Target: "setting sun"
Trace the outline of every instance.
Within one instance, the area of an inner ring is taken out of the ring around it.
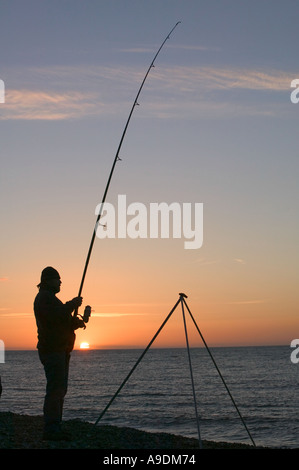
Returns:
[[[89,343],[87,342],[82,342],[80,345],[80,349],[89,349]]]

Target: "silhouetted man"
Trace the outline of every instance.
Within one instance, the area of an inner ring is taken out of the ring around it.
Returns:
[[[47,383],[43,410],[44,414],[44,434],[43,438],[47,440],[64,440],[68,437],[62,432],[61,427],[62,415],[64,398],[67,391],[70,354],[73,349],[75,341],[75,335],[74,331],[78,328],[85,327],[83,320],[73,316],[72,312],[82,304],[82,297],[76,297],[64,304],[55,296],[60,290],[61,280],[58,272],[53,267],[46,267],[41,274],[41,281],[38,286],[39,290],[34,302],[34,311],[38,333],[38,342],[37,346],[40,360],[44,367]]]

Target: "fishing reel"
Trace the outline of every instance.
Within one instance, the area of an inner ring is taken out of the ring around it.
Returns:
[[[85,324],[86,323],[90,320],[89,319],[90,315],[91,317],[91,306],[87,305],[84,310],[83,318],[82,318]]]
[[[84,329],[86,328],[85,323],[88,323],[89,319],[91,315],[91,306],[86,306],[84,310],[84,312],[83,316],[77,313],[77,317],[78,316],[83,320],[84,324]]]

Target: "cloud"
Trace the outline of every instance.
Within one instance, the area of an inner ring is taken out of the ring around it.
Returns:
[[[145,87],[146,95],[140,98],[146,102],[141,108],[141,116],[162,118],[181,117],[200,117],[204,118],[229,116],[256,115],[274,116],[282,113],[273,93],[289,92],[291,79],[295,75],[278,70],[231,68],[190,66],[170,67],[159,66],[152,70]],[[127,112],[134,99],[145,73],[145,69],[140,67],[64,66],[22,69],[22,87],[18,88],[19,83],[15,77],[20,75],[7,72],[7,80],[6,101],[1,107],[0,119],[5,120],[17,119],[30,120],[63,120],[84,118],[90,116],[119,116],[122,109]],[[268,103],[252,102],[244,92],[267,92]]]
[[[192,263],[197,263],[203,266],[218,264],[222,262],[224,262],[219,259],[209,259],[211,260],[204,258],[199,258],[193,261],[195,262]],[[236,258],[232,260],[238,264],[242,264],[240,265],[246,264],[244,260],[240,258]]]
[[[180,50],[191,51],[206,51],[210,52],[215,51],[219,52],[222,49],[219,47],[210,46],[194,45],[182,45],[184,44],[179,45],[167,44],[166,47],[170,49],[175,49],[176,51]],[[149,47],[136,47],[119,49],[118,52],[131,53],[150,53],[154,55],[157,49],[157,44],[156,46],[151,48]]]
[[[182,45],[174,44],[167,44],[167,48],[171,48],[176,50],[180,50],[199,51],[214,51],[218,52],[222,50],[221,49],[220,47],[211,46],[193,45],[186,45],[180,44]]]
[[[234,301],[226,303],[229,305],[246,305],[259,304],[263,304],[267,302],[267,300],[245,300],[241,301]]]
[[[153,49],[152,48],[144,47],[136,47],[134,48],[129,48],[119,49],[119,52],[130,53],[153,53]]]
[[[7,120],[13,119],[32,120],[59,120],[75,118],[93,114],[98,114],[101,103],[98,102],[95,95],[90,93],[72,92],[61,92],[63,93],[41,91],[41,90],[34,91],[24,89],[20,90],[9,90],[6,95],[6,102],[3,108],[3,112],[0,118]]]
[[[128,316],[143,316],[148,314],[142,313],[92,313],[92,316],[95,317],[112,317],[112,318]]]
[[[239,264],[243,264],[241,265],[245,264],[245,261],[244,260],[239,258],[235,258],[234,261]]]
[[[282,91],[290,88],[291,79],[297,74],[274,69],[256,69],[233,67],[191,66],[164,66],[160,65],[151,70],[150,81],[157,81],[160,86],[169,87],[175,90],[177,85],[189,84],[190,89],[197,89],[200,84],[206,89],[238,89]],[[145,64],[145,67],[127,66],[62,66],[27,69],[28,85],[32,79],[41,79],[45,82],[49,81],[53,84],[74,83],[80,84],[88,88],[91,86],[95,92],[94,86],[99,91],[103,85],[103,81],[108,80],[108,85],[112,82],[119,85],[127,84],[133,84],[136,88],[136,84],[141,81],[149,64]],[[23,80],[26,79],[23,72]]]
[[[191,75],[191,79],[193,82],[196,77],[199,82],[203,82],[208,87],[221,90],[228,89],[266,90],[277,91],[283,91],[290,88],[290,75],[284,72],[277,70],[268,71],[237,68],[227,68],[200,67],[196,68],[187,68],[183,71],[187,80],[189,72]]]
[[[5,277],[1,277],[0,280],[0,282],[5,282],[9,280],[9,278]]]
[[[3,317],[30,317],[32,318],[33,313],[0,313],[0,317],[2,318]],[[1,310],[10,310],[8,309],[0,309]]]
[[[184,66],[180,67],[161,67],[156,69],[152,76],[152,80],[159,82],[159,86],[164,86],[165,89],[170,88],[178,91],[183,90],[195,92],[196,91],[218,91],[243,89],[244,90],[259,90],[280,92],[281,91],[289,90],[291,79],[294,75],[278,70],[248,69],[231,67],[231,68],[196,66]]]

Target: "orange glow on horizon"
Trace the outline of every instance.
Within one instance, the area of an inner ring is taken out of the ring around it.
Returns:
[[[76,330],[76,338],[75,349],[83,349],[80,343],[87,343],[96,349],[145,348],[159,328],[178,299],[178,293],[185,290],[188,297],[186,301],[206,341],[209,346],[288,345],[297,335],[298,328],[297,311],[294,307],[297,299],[297,290],[289,284],[275,290],[271,284],[265,286],[257,280],[253,285],[245,266],[235,263],[224,265],[210,264],[203,267],[198,263],[189,264],[185,273],[176,267],[176,260],[167,255],[148,253],[150,258],[138,257],[138,243],[132,247],[135,257],[130,249],[124,251],[121,258],[116,248],[112,253],[109,249],[100,252],[101,262],[97,265],[97,252],[94,253],[94,264],[90,269],[84,290],[81,314],[86,304],[91,304],[93,311],[85,330],[81,329]],[[0,315],[0,339],[5,343],[5,349],[36,349],[37,333],[33,309],[33,301],[37,292],[39,269],[34,269],[34,275],[25,277],[21,271],[16,278],[11,277],[0,283],[0,287],[3,294]],[[182,317],[181,305],[176,309],[151,347],[186,347]],[[80,270],[76,271],[73,266],[62,268],[58,265],[63,281],[62,288],[57,297],[65,302],[75,296],[80,275]],[[203,343],[187,311],[185,311],[188,324],[189,339],[191,347],[202,347]],[[182,256],[190,256],[195,257],[194,253],[183,252]],[[107,257],[115,255],[115,259],[109,261]],[[161,269],[157,271],[157,262]],[[284,287],[285,295],[281,294]]]

